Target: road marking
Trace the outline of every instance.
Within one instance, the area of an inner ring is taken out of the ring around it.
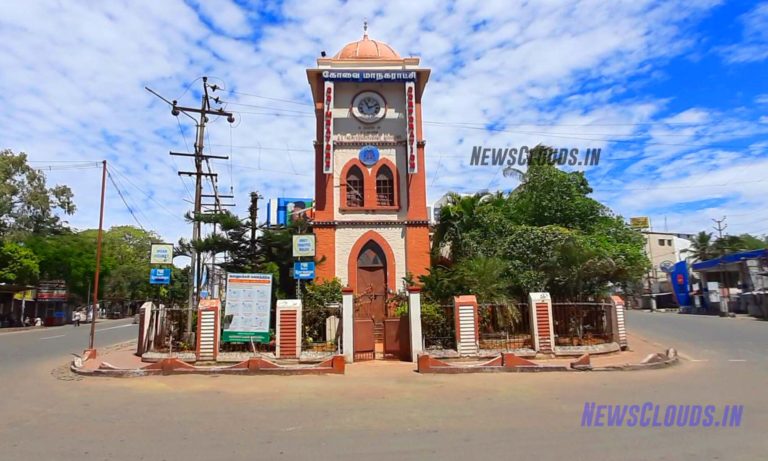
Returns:
[[[55,335],[57,336],[53,336],[40,338],[42,340],[44,340],[58,338],[66,336],[67,335]]]
[[[695,362],[707,362],[710,360],[708,359],[689,359],[690,361]]]
[[[732,362],[745,362],[748,360],[744,359],[730,359],[727,361]]]
[[[130,327],[134,326],[134,324],[125,324],[127,325],[122,325],[96,330],[98,332],[116,329]]]

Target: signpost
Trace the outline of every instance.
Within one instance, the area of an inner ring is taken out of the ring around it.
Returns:
[[[314,279],[314,262],[311,263],[311,276],[309,276],[309,266],[299,266],[302,264],[308,264],[300,261],[301,257],[314,257],[316,248],[315,243],[315,238],[314,234],[301,234],[293,236],[293,257],[297,259],[294,264],[294,277],[297,281],[297,298],[301,301],[301,280]],[[299,275],[297,275],[297,266],[299,270]],[[305,276],[298,276],[302,274]]]
[[[169,285],[171,278],[171,269],[152,268],[150,271],[150,285]]]
[[[304,234],[300,235],[293,235],[293,258],[306,257],[315,257],[315,238],[314,234]]]
[[[297,280],[311,280],[315,278],[315,262],[305,262],[295,261],[294,264],[293,277]]]
[[[173,256],[173,244],[164,243],[151,244],[150,264],[172,264]]]
[[[251,341],[265,343],[270,342],[270,334],[269,330],[270,322],[272,282],[272,274],[267,274],[228,273],[227,278],[226,305],[222,341],[233,343],[246,343]]]

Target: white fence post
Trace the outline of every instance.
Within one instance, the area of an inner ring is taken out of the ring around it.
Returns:
[[[354,291],[350,288],[344,288],[342,291],[342,317],[341,321],[342,329],[342,355],[344,356],[347,363],[353,363],[354,359]]]
[[[421,307],[421,287],[408,287],[408,305],[410,338],[411,358],[413,363],[417,362],[418,355],[423,353],[422,340]]]

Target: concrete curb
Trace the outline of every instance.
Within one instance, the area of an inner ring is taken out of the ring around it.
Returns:
[[[95,351],[87,351],[81,356],[75,356],[70,365],[70,370],[78,375],[125,378],[133,377],[167,375],[290,375],[345,374],[345,361],[343,356],[335,356],[316,365],[308,366],[280,365],[258,357],[253,357],[234,365],[222,366],[197,366],[189,364],[176,358],[169,358],[135,369],[121,369],[103,361],[97,369],[87,370],[83,368],[87,360],[95,360]]]
[[[472,373],[513,372],[572,372],[595,371],[633,371],[666,368],[679,362],[679,357],[677,352],[674,348],[670,348],[664,353],[649,354],[642,362],[635,364],[627,364],[598,367],[592,366],[589,354],[584,354],[568,366],[558,365],[542,365],[522,358],[509,353],[503,353],[499,357],[483,363],[467,365],[453,364],[433,357],[427,354],[418,355],[417,371],[421,373],[457,374]]]

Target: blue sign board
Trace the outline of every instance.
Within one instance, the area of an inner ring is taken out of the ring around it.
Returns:
[[[155,285],[166,285],[170,284],[171,274],[171,269],[167,269],[153,268],[150,272],[150,284]]]
[[[294,279],[301,280],[311,280],[315,278],[315,262],[294,262]]]
[[[359,160],[366,166],[372,166],[379,160],[380,154],[378,148],[374,146],[370,145],[366,145],[361,148],[359,152]]]

